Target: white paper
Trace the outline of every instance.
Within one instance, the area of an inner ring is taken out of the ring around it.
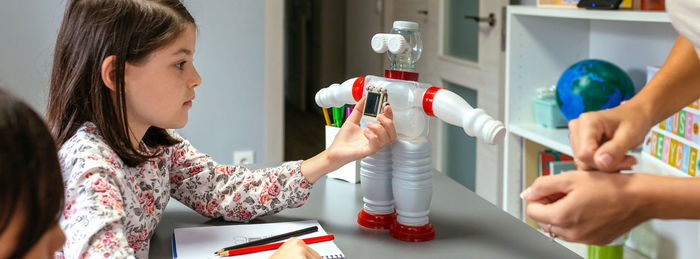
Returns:
[[[255,240],[314,226],[318,226],[318,231],[316,232],[297,237],[298,238],[306,238],[327,235],[316,219],[307,221],[255,224],[247,224],[223,226],[183,228],[178,228],[174,230],[175,247],[176,251],[173,251],[173,257],[177,252],[177,259],[208,258],[229,258],[233,259],[254,258],[267,258],[273,254],[275,250],[264,251],[250,254],[228,257],[221,257],[213,253],[222,248]],[[327,241],[308,245],[313,249],[319,253],[323,258],[343,258],[344,256],[340,250],[333,241]]]

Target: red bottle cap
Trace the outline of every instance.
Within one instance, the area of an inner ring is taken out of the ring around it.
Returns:
[[[363,75],[362,77],[358,77],[353,83],[352,90],[352,94],[355,101],[359,101],[362,97],[363,94],[365,77]]]
[[[395,222],[397,215],[395,211],[390,214],[375,214],[369,213],[362,209],[358,214],[357,223],[362,226],[367,228],[376,229],[389,229],[391,225]]]
[[[423,99],[423,109],[426,114],[430,116],[435,116],[433,110],[433,101],[435,96],[438,91],[442,89],[442,88],[437,87],[433,86],[433,87],[428,88],[424,94]]]
[[[390,235],[395,238],[403,241],[412,242],[421,242],[433,240],[435,237],[435,230],[432,224],[429,221],[427,225],[419,226],[411,226],[400,224],[397,220],[390,228]]]

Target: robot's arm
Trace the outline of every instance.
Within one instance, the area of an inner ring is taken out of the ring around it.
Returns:
[[[337,107],[347,104],[354,104],[362,98],[364,89],[364,83],[365,77],[359,77],[353,78],[347,80],[341,84],[334,84],[328,87],[322,89],[316,93],[315,98],[317,105],[324,108]]]
[[[481,109],[473,109],[466,101],[456,94],[448,90],[436,87],[431,87],[423,94],[423,107],[424,111],[427,115],[434,116],[450,124],[457,126],[462,127],[467,134],[483,140],[489,144],[494,144],[500,142],[506,132],[503,123],[494,119]]]

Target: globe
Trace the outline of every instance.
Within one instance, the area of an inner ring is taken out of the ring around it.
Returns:
[[[557,103],[563,116],[569,121],[578,118],[581,114],[585,112],[602,110],[615,107],[623,101],[631,98],[635,93],[633,82],[625,72],[617,66],[607,61],[594,59],[586,59],[578,62],[572,65],[564,71],[559,80],[556,87],[556,95]]]

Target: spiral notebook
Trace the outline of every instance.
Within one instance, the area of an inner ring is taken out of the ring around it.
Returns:
[[[326,235],[325,231],[316,220],[257,224],[248,224],[221,226],[182,228],[175,228],[173,235],[173,258],[181,259],[202,258],[224,258],[214,254],[214,252],[224,247],[244,243],[279,234],[314,226],[318,226],[318,232],[307,234],[297,238],[305,238]],[[339,258],[344,258],[344,254],[340,250],[333,241],[328,241],[319,243],[309,244],[309,246],[319,253],[324,258],[332,259]],[[273,250],[255,253],[229,257],[225,258],[239,259],[247,258],[269,258],[275,251]]]

